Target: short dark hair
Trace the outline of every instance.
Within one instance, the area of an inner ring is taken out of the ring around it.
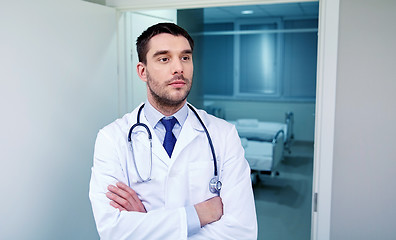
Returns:
[[[148,42],[153,37],[159,34],[166,33],[176,36],[181,36],[185,37],[188,41],[190,45],[192,52],[194,47],[194,42],[193,40],[186,30],[185,30],[179,26],[173,23],[159,23],[150,27],[146,30],[138,37],[136,42],[138,57],[139,61],[145,64],[147,63]]]

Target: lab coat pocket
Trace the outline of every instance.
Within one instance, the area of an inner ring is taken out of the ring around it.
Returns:
[[[214,177],[214,171],[213,160],[209,161],[201,161],[193,162],[189,164],[189,188],[190,198],[193,204],[198,203],[216,196],[216,194],[211,193],[209,189],[209,184],[210,180]]]

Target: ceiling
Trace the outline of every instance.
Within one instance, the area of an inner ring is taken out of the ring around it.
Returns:
[[[292,3],[276,4],[254,5],[220,7],[204,8],[204,19],[205,23],[214,22],[221,22],[229,20],[242,19],[258,18],[277,17],[307,17],[318,16],[319,10],[319,4],[316,0],[315,2],[306,2]],[[241,14],[245,10],[250,10],[254,12],[251,14]]]
[[[318,16],[319,12],[319,1],[317,0],[308,1],[304,0],[303,2],[280,3],[274,4],[250,5],[231,6],[223,7],[217,7],[203,8],[204,12],[204,23],[232,21],[238,19],[266,18],[271,17],[281,17],[285,18],[290,17],[307,17]],[[106,2],[112,2],[108,0],[83,0],[86,1],[91,2],[103,5],[107,5]],[[249,10],[254,12],[251,14],[242,14],[241,12],[245,10]],[[112,1],[117,3],[117,0]],[[123,2],[122,0],[119,0],[119,2]],[[127,0],[124,0],[124,2],[128,2]]]

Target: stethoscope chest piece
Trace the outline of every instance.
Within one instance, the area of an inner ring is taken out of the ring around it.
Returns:
[[[211,193],[215,193],[219,194],[222,186],[221,180],[220,182],[218,176],[216,176],[212,178],[209,183],[209,188]]]

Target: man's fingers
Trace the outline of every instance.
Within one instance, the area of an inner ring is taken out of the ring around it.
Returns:
[[[114,201],[111,201],[110,204],[112,206],[115,208],[119,209],[119,211],[123,211],[127,210],[120,205]]]
[[[109,185],[108,188],[109,191],[125,199],[128,199],[132,197],[129,193],[130,192],[125,191],[125,190],[120,188],[117,186],[118,187],[111,185]]]
[[[133,211],[146,212],[146,210],[143,204],[139,198],[134,190],[125,184],[121,182],[117,182],[116,184],[118,188],[129,194],[127,195],[133,198],[131,199],[129,198],[131,204],[133,208]]]
[[[116,184],[118,188],[119,188],[125,191],[132,197],[134,201],[132,203],[132,200],[130,201],[134,208],[134,210],[141,212],[146,212],[146,210],[143,204],[140,199],[137,195],[135,191],[131,188],[125,184],[121,182],[117,182]]]
[[[133,206],[140,203],[141,205],[141,201],[138,197],[134,190],[128,186],[120,182],[119,181],[116,185],[118,186],[109,185],[108,188],[109,191],[117,195],[123,199],[127,200]],[[121,201],[121,203],[118,201],[121,205],[122,203]],[[124,205],[123,205],[124,207],[126,206]]]
[[[131,205],[127,200],[123,198],[118,195],[111,192],[107,192],[109,193],[106,193],[106,196],[111,200],[121,206],[125,209],[130,209]]]
[[[140,201],[140,200],[137,195],[135,191],[131,188],[125,184],[121,182],[117,182],[116,184],[118,188],[119,188],[130,194],[130,196],[132,196],[133,197],[135,201]]]
[[[115,201],[113,202],[117,204],[123,209],[129,211],[147,212],[146,211],[144,205],[138,197],[136,193],[133,189],[126,185],[118,181],[117,186],[109,185],[108,188],[109,192],[105,194],[110,200]],[[121,209],[115,206],[116,205],[111,204],[114,207],[119,209]]]

